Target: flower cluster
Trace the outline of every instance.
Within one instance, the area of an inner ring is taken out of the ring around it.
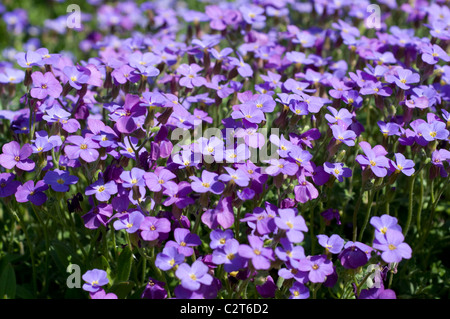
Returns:
[[[25,48],[0,62],[0,81],[2,134],[0,195],[8,207],[29,209],[22,204],[30,201],[31,209],[70,232],[86,268],[83,288],[94,299],[132,296],[144,298],[239,298],[249,296],[301,299],[327,295],[318,288],[330,287],[339,297],[372,298],[396,298],[396,292],[384,286],[385,276],[378,278],[381,287],[367,287],[368,267],[374,265],[394,271],[414,255],[407,237],[415,207],[415,180],[431,186],[429,208],[433,218],[438,202],[448,184],[450,158],[449,143],[450,58],[446,51],[450,38],[450,14],[441,0],[398,6],[394,2],[382,1],[384,9],[400,14],[407,12],[408,22],[423,24],[421,31],[385,25],[391,19],[385,15],[378,31],[363,26],[368,1],[311,1],[244,1],[224,4],[204,3],[204,10],[165,6],[163,0],[139,4],[129,1],[115,5],[89,0],[96,11],[96,18],[84,17],[81,29],[70,30],[86,36],[78,44],[82,58],[39,44]],[[8,29],[20,34],[29,24],[26,12],[13,11],[2,13]],[[102,286],[118,288],[138,268],[145,272],[133,278],[146,278],[124,294],[106,293]],[[66,32],[59,27],[64,20],[46,20],[42,35]],[[406,205],[393,201],[405,191]],[[374,227],[373,242],[366,227],[369,222]],[[117,266],[97,261],[98,254]],[[428,235],[430,223],[421,235],[424,241]],[[424,226],[418,216],[418,232]],[[299,22],[309,15],[306,25]]]

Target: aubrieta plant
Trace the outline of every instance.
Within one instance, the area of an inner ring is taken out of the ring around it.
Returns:
[[[378,1],[379,15],[368,10],[369,1],[240,0],[236,1],[86,1],[75,12],[67,14],[63,2],[54,4],[66,14],[33,23],[37,11],[14,7],[12,0],[0,5],[1,33],[12,41],[2,44],[0,67],[0,169],[0,224],[0,296],[9,298],[178,299],[201,298],[354,299],[437,298],[449,296],[449,256],[450,88],[450,11],[446,0]],[[73,287],[67,268],[73,264],[81,268],[78,286]]]

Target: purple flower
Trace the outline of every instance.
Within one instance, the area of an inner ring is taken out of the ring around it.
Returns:
[[[289,176],[292,176],[296,174],[299,168],[299,166],[295,163],[282,159],[272,159],[265,162],[271,165],[265,168],[265,173],[270,175],[272,176],[276,176],[280,174],[285,174]]]
[[[113,208],[111,204],[101,204],[97,206],[92,208],[89,212],[82,216],[82,218],[84,222],[86,228],[91,229],[96,229],[102,225],[106,227],[107,224],[109,219],[110,219],[113,214]]]
[[[332,125],[331,128],[333,135],[336,140],[337,143],[343,143],[349,146],[354,146],[355,144],[355,140],[357,136],[355,132],[351,130],[347,130],[340,125],[338,124],[336,125]]]
[[[382,251],[381,256],[384,261],[388,263],[399,263],[403,259],[411,259],[412,250],[410,246],[406,243],[404,243],[404,237],[401,231],[396,230],[392,229],[387,229],[384,236],[377,236],[374,240],[373,244],[373,248],[377,250]]]
[[[342,108],[338,111],[334,108],[330,106],[326,108],[331,112],[331,116],[330,114],[325,114],[325,117],[329,123],[334,124],[339,122],[337,121],[341,121],[345,123],[347,127],[351,125],[353,121],[353,116],[347,109],[343,108]]]
[[[343,177],[348,177],[352,176],[352,172],[351,169],[344,167],[344,163],[333,163],[325,162],[323,166],[324,167],[324,171],[335,176],[337,178],[339,182],[343,182]]]
[[[3,69],[0,73],[0,83],[7,84],[7,83],[11,83],[15,84],[20,83],[24,80],[25,76],[25,72],[24,71],[11,68],[8,67]]]
[[[450,57],[439,45],[435,44],[431,45],[422,47],[422,55],[421,57],[423,61],[429,64],[433,65],[439,62],[440,59],[446,62],[450,62]]]
[[[210,242],[210,248],[212,249],[223,248],[227,241],[230,239],[234,238],[233,231],[230,229],[221,230],[219,228],[212,231],[211,231],[209,236],[211,241]]]
[[[195,176],[188,177],[192,180],[191,186],[192,190],[199,193],[203,193],[210,192],[215,194],[219,194],[223,192],[224,188],[224,184],[219,181],[218,174],[214,173],[204,170],[202,173],[201,179]]]
[[[274,251],[268,247],[264,247],[264,241],[259,237],[255,235],[249,235],[248,237],[249,245],[245,244],[241,244],[238,251],[239,255],[245,258],[250,259],[254,268],[258,270],[259,269],[265,270],[269,269],[271,265],[271,261],[275,261]]]
[[[179,253],[177,248],[172,246],[173,247],[165,247],[162,252],[157,254],[155,261],[155,266],[164,271],[166,271],[170,270],[184,262],[185,258],[185,256],[184,255]]]
[[[166,243],[166,247],[170,247],[172,246],[177,248],[179,253],[180,253],[187,257],[191,256],[194,252],[193,247],[197,246],[202,244],[202,243],[198,235],[191,233],[189,229],[181,228],[176,228],[174,231],[174,237],[175,241],[169,241]]]
[[[33,87],[30,92],[31,96],[37,99],[44,99],[49,95],[56,99],[61,95],[62,91],[62,87],[60,83],[51,72],[47,72],[44,74],[38,71],[31,74],[31,76],[33,83]]]
[[[64,148],[66,154],[69,159],[76,159],[80,158],[89,163],[97,160],[99,156],[99,152],[96,150],[101,147],[92,140],[91,136],[84,137],[76,135],[72,135],[67,138],[66,142],[74,145],[66,145]]]
[[[32,203],[37,206],[39,206],[45,203],[47,199],[47,195],[43,192],[48,189],[48,185],[45,184],[43,180],[38,181],[35,186],[33,179],[26,182],[22,185],[18,186],[15,196],[17,201],[22,203],[30,201]]]
[[[445,140],[449,137],[449,132],[446,128],[446,124],[443,122],[439,121],[435,121],[430,124],[431,123],[423,123],[418,126],[418,130],[420,131],[421,135],[426,141],[430,142],[436,140]]]
[[[225,229],[229,228],[233,225],[234,221],[234,213],[232,205],[232,197],[226,197],[220,199],[216,207],[211,209],[206,210],[202,215],[201,219],[203,223],[207,225],[211,229],[216,229],[219,225]]]
[[[251,25],[251,24],[264,22],[266,20],[266,16],[264,14],[265,9],[261,7],[256,5],[243,5],[245,6],[240,6],[239,10],[241,11],[242,17],[246,23]]]
[[[327,276],[331,275],[334,271],[333,267],[333,263],[324,255],[318,255],[314,256],[309,256],[300,260],[298,266],[298,270],[305,272],[308,272],[308,278],[310,282],[317,283],[323,283],[326,279]]]
[[[374,287],[372,288],[366,289],[362,289],[359,296],[358,295],[358,299],[397,299],[394,291],[390,289],[386,289],[383,287],[378,288]]]
[[[34,51],[29,50],[25,53],[26,52],[20,52],[15,55],[15,58],[20,66],[27,69],[31,69],[34,66],[40,66],[40,65],[42,58],[40,54]]]
[[[386,75],[385,80],[390,83],[394,83],[400,88],[404,90],[406,90],[410,89],[410,86],[406,84],[416,83],[420,81],[420,75],[417,73],[413,73],[411,70],[407,69],[403,69],[401,68],[396,70],[395,75]]]
[[[82,277],[82,279],[87,283],[83,284],[83,290],[94,293],[100,290],[102,286],[107,285],[109,282],[106,271],[98,269],[94,269],[86,272]]]
[[[122,186],[125,188],[132,188],[135,186],[137,186],[141,188],[145,188],[145,178],[144,180],[145,171],[139,168],[135,167],[134,167],[129,171],[123,171],[120,176],[120,178],[122,181]]]
[[[157,192],[158,192],[168,187],[170,187],[170,183],[168,182],[175,178],[177,176],[167,169],[162,168],[154,172],[146,172],[144,175],[145,182],[150,191]]]
[[[244,104],[239,105],[239,110],[233,111],[230,116],[234,119],[243,119],[251,123],[255,123],[258,124],[265,120],[265,118],[264,114],[260,109],[253,105],[248,103]]]
[[[387,169],[389,166],[389,160],[385,156],[387,153],[381,145],[376,145],[373,149],[368,142],[363,141],[359,143],[365,154],[366,155],[357,155],[356,160],[365,170],[365,167],[369,167],[372,171],[377,177],[383,177],[387,175]]]
[[[90,78],[91,72],[88,68],[79,66],[66,66],[63,70],[64,75],[68,78],[68,81],[71,87],[76,88],[74,89],[79,90],[81,89],[83,84],[87,84]]]
[[[118,299],[117,295],[113,293],[106,293],[104,289],[100,288],[98,291],[94,292],[90,292],[90,298],[93,299]]]
[[[3,153],[0,156],[0,165],[7,169],[12,169],[16,167],[24,171],[31,171],[35,168],[35,164],[32,160],[28,158],[33,152],[32,147],[28,144],[24,144],[22,148],[21,148],[19,143],[15,141],[12,141],[3,145],[2,149]]]
[[[245,78],[250,77],[252,77],[253,73],[253,70],[249,64],[245,63],[245,62],[241,56],[238,57],[240,58],[230,57],[229,56],[230,64],[238,68],[237,69],[237,70],[240,75]]]
[[[14,180],[16,176],[14,174],[10,173],[0,173],[0,198],[8,197],[16,193],[18,187],[22,184],[18,181]]]
[[[278,228],[286,231],[286,235],[289,240],[293,243],[298,243],[302,242],[304,237],[303,233],[308,231],[304,218],[300,215],[298,215],[297,209],[292,209],[288,208],[286,209],[279,209],[278,212],[279,215],[274,218],[275,223]]]
[[[113,226],[115,230],[119,230],[124,229],[129,233],[133,233],[139,230],[140,226],[140,225],[143,221],[145,217],[140,211],[134,211],[130,213],[125,213],[119,217],[119,219],[114,222]]]
[[[289,298],[290,299],[307,299],[310,297],[310,293],[308,288],[303,284],[299,282],[295,281],[292,285],[289,291],[291,294]]]
[[[101,202],[105,202],[110,200],[111,195],[117,194],[118,190],[117,186],[115,182],[116,181],[110,181],[106,183],[104,182],[105,181],[101,178],[95,182],[87,187],[85,193],[86,196],[95,195],[96,199]]]
[[[69,133],[74,133],[81,128],[80,123],[75,119],[70,119],[71,113],[67,112],[58,104],[54,104],[51,108],[45,110],[46,114],[42,118],[49,123],[54,123],[56,122],[61,124],[62,129]]]
[[[404,155],[400,153],[395,153],[395,157],[396,161],[390,161],[391,169],[397,173],[401,172],[408,176],[410,176],[415,172],[414,165],[415,165],[413,160],[406,159]]]
[[[238,186],[245,187],[249,185],[250,179],[248,175],[243,170],[239,169],[233,169],[229,167],[224,167],[224,168],[227,172],[227,174],[222,174],[219,176],[219,180],[220,180],[227,183],[228,182],[234,183],[238,185]]]
[[[187,65],[189,64],[182,64],[178,67],[177,72],[182,75],[182,76],[179,81],[179,85],[189,88],[200,87],[206,84],[207,82],[205,78],[197,75],[197,73],[203,69],[199,65],[195,64]]]
[[[295,200],[301,203],[305,203],[310,200],[313,199],[317,198],[319,194],[318,190],[315,188],[313,184],[306,180],[306,178],[303,173],[299,176],[299,184],[294,187]]]
[[[339,235],[335,234],[334,234],[329,237],[326,235],[317,235],[318,241],[321,246],[325,248],[327,252],[329,252],[333,254],[339,254],[342,250],[344,246],[344,239],[342,239]]]
[[[238,254],[239,247],[239,243],[236,239],[232,238],[227,240],[225,244],[221,247],[214,250],[212,254],[212,262],[218,265],[224,264],[224,271],[229,272],[237,271],[245,265],[246,260]]]
[[[282,246],[277,246],[275,249],[275,253],[278,258],[283,261],[288,262],[294,267],[297,267],[298,263],[298,261],[306,257],[304,253],[304,249],[303,247],[299,245],[295,246],[294,245],[289,239],[283,237],[279,240]]]
[[[152,241],[157,239],[160,237],[160,233],[166,234],[170,232],[171,228],[171,225],[169,220],[165,218],[159,218],[151,216],[146,216],[140,224],[140,228],[141,232],[140,234],[143,239],[147,241]]]
[[[201,261],[197,260],[190,266],[186,263],[180,264],[175,273],[176,277],[177,277],[181,280],[181,284],[184,288],[189,290],[194,291],[198,290],[202,284],[207,285],[211,285],[213,281],[213,277],[208,273],[209,268]]]
[[[79,179],[78,177],[71,175],[70,176],[70,172],[63,170],[56,169],[52,171],[48,171],[44,177],[43,181],[53,189],[54,191],[59,192],[66,192],[69,190],[70,186],[77,183]]]

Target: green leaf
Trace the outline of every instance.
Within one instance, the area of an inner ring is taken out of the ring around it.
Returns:
[[[127,281],[123,282],[120,282],[115,284],[110,288],[109,292],[111,292],[117,295],[118,299],[124,299],[129,295],[133,288],[134,288],[135,284],[133,281]]]
[[[5,299],[14,299],[16,294],[16,279],[14,270],[11,264],[7,262],[6,266],[4,266],[0,275],[0,298]]]
[[[123,249],[118,258],[118,262],[117,275],[115,279],[115,281],[121,282],[123,281],[127,281],[129,278],[131,270],[132,264],[133,255],[132,252],[128,246]]]

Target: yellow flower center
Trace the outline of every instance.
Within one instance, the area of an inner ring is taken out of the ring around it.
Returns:
[[[59,184],[64,184],[64,180],[62,179],[58,179],[57,182]]]
[[[15,161],[19,162],[20,160],[20,156],[15,156],[14,160],[15,158]]]
[[[98,189],[98,193],[99,191],[100,193],[104,191],[105,191],[105,187],[104,186],[100,186]]]
[[[391,250],[395,250],[396,248],[397,247],[391,244],[390,243],[388,247],[390,251]]]
[[[291,229],[293,228],[293,224],[289,221],[285,223],[287,224],[286,225]]]
[[[371,167],[372,166],[376,166],[376,161],[375,163],[372,159],[370,162]]]
[[[88,148],[87,144],[81,144],[80,147],[80,149],[84,150]]]
[[[209,188],[210,186],[210,184],[208,183],[202,183],[201,185],[206,188]]]
[[[256,255],[260,255],[261,253],[261,251],[257,249],[253,249],[255,250],[253,251]]]
[[[315,264],[311,267],[315,270],[319,269],[319,266],[316,264]]]

